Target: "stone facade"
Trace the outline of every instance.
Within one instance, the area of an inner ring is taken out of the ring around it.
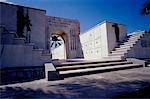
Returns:
[[[21,78],[22,79],[18,81],[23,81],[25,77],[25,79],[34,79],[31,77],[26,77],[25,74],[29,74],[31,76],[33,72],[31,71],[38,72],[36,73],[35,72],[34,78],[41,78],[43,77],[44,69],[43,65],[47,62],[51,62],[52,57],[51,56],[50,39],[52,34],[56,34],[62,36],[62,37],[65,41],[65,47],[66,59],[73,58],[77,58],[82,57],[81,49],[81,45],[79,37],[80,33],[80,24],[78,20],[67,19],[63,18],[48,16],[46,16],[46,12],[45,10],[27,7],[22,6],[13,4],[9,4],[0,2],[0,7],[1,11],[0,18],[0,39],[1,37],[0,47],[1,53],[0,58],[0,62],[1,76],[7,75],[6,79],[2,77],[2,83],[4,83],[4,81],[9,82],[16,82],[17,78],[19,79]],[[19,37],[17,33],[18,16],[18,9],[19,9],[21,8],[22,17],[23,21],[27,14],[28,14],[30,22],[33,26],[30,26],[31,30],[31,32],[27,32],[27,28],[25,25],[22,32],[23,32],[24,37]],[[29,37],[27,39],[29,33],[30,35],[30,42],[28,42]],[[41,70],[40,68],[39,70],[37,66],[42,66]],[[60,54],[56,53],[55,55],[56,57]],[[18,75],[24,75],[18,77]]]
[[[32,8],[16,5],[4,3],[0,3],[1,11],[1,16],[0,16],[2,20],[0,21],[1,33],[0,31],[1,37],[1,67],[7,67],[34,66],[41,66],[45,63],[43,62],[50,62],[50,56],[42,54],[45,52],[46,48],[46,44],[45,37],[46,39],[45,33],[46,21],[45,23],[46,11],[44,10]],[[25,17],[28,11],[28,14],[31,25],[32,24],[31,28],[30,37],[30,42],[31,43],[27,42],[27,32],[26,27],[24,25],[23,34],[25,37],[18,37],[17,30],[17,23],[18,19],[17,18],[18,12],[17,12],[21,7],[23,11],[22,10],[23,17]]]
[[[34,67],[36,66],[32,66],[30,67],[20,67],[22,68],[18,67],[6,68],[2,68],[0,69],[1,73],[0,71],[1,78],[0,85],[3,84],[15,83],[22,82],[30,81],[35,80],[41,79],[45,78],[45,74],[44,70],[45,71],[43,66],[38,66]]]
[[[46,39],[45,30],[46,24],[45,20],[46,16],[46,11],[44,10],[17,5],[4,3],[0,2],[0,8],[1,12],[0,17],[0,52],[1,50],[0,58],[1,84],[3,84],[19,82],[32,80],[44,78],[44,66],[43,66],[45,62],[51,62],[50,58],[51,60],[50,54],[44,52],[47,52],[46,47],[46,42],[45,37]],[[30,42],[27,41],[27,33],[26,26],[24,26],[23,33],[24,37],[18,37],[17,30],[17,23],[18,19],[17,12],[20,8],[22,9],[23,19],[26,17],[28,11],[29,20],[32,25],[30,28],[31,28],[30,37]]]
[[[36,47],[41,49],[45,49],[46,46],[45,41],[45,29],[46,23],[45,21],[46,11],[44,10],[32,8],[16,5],[4,3],[1,2],[0,5],[1,9],[1,13],[2,13],[0,16],[1,18],[0,25],[4,26],[9,32],[12,32],[16,34],[17,28],[17,11],[19,7],[23,7],[24,13],[24,17],[27,13],[27,9],[28,11],[29,18],[30,20],[32,25],[31,28],[31,34],[30,32],[31,36],[31,42],[35,43],[35,45]],[[26,28],[25,26],[23,33],[24,32],[25,37],[26,35]]]
[[[116,39],[113,27],[112,26],[114,23],[113,22],[105,21],[99,24],[87,31],[83,33],[80,37],[83,51],[84,57],[86,59],[95,59],[99,60],[103,58],[104,57],[108,56],[108,55],[117,45]],[[118,26],[120,30],[120,34],[119,36],[120,42],[124,40],[125,39],[127,35],[126,26],[121,24],[118,24]]]
[[[136,42],[136,43],[133,48],[130,48],[132,49],[128,52],[126,57],[129,57],[141,59],[149,59],[150,57],[150,33],[144,33],[144,36]]]
[[[64,50],[67,52],[62,51],[64,52],[61,51],[53,56],[58,57],[56,56],[61,54],[59,53],[66,53],[66,57],[65,59],[81,58],[83,57],[82,52],[80,40],[79,36],[80,34],[80,24],[78,20],[68,19],[56,17],[48,16],[47,17],[46,23],[47,22],[46,34],[48,38],[47,39],[47,49],[50,50],[50,42],[49,40],[52,34],[56,34],[61,36],[64,40],[65,48]]]
[[[80,36],[80,23],[78,20],[62,18],[59,17],[47,16],[45,10],[27,7],[22,6],[13,4],[9,4],[0,2],[0,7],[1,11],[0,18],[0,47],[0,64],[2,83],[7,83],[21,81],[25,81],[44,78],[45,71],[44,66],[45,63],[51,63],[52,58],[59,59],[74,59],[91,60],[100,60],[105,57],[108,57],[111,53],[118,45],[116,38],[117,38],[115,34],[118,28],[119,30],[119,41],[122,42],[127,39],[127,35],[126,26],[122,24],[117,24],[117,29],[112,26],[117,23],[105,21],[97,25],[84,33]],[[134,43],[132,47],[126,54],[123,52],[124,57],[145,58],[150,58],[150,36],[148,32],[138,41]],[[21,8],[23,18],[28,15],[28,21],[32,24],[31,29],[31,31],[27,31],[27,26],[24,26],[22,33],[23,32],[24,37],[19,37],[17,33],[18,33],[18,14],[17,12],[19,8]],[[50,37],[51,39],[52,35],[59,35],[64,41],[63,45],[51,51],[51,45],[50,47],[51,42]]]

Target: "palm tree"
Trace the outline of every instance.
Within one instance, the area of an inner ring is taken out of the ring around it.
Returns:
[[[150,14],[150,0],[148,0],[148,1],[144,3],[142,9],[141,13],[142,15],[146,15]]]
[[[62,45],[62,40],[60,36],[56,35],[52,35],[51,42],[51,49],[52,47],[55,48],[59,46]]]

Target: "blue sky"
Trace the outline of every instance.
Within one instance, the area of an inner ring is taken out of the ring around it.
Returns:
[[[104,20],[108,20],[110,21],[122,23],[126,25],[127,25],[128,31],[129,32],[131,32],[139,30],[146,30],[150,29],[150,15],[146,16],[144,16],[140,15],[140,10],[142,6],[142,5],[146,0],[2,0],[5,1],[12,2],[18,4],[24,5],[32,7],[41,8],[47,10],[47,15],[54,16],[62,17],[66,18],[77,19],[80,21],[81,31],[82,32],[83,32],[101,22]]]

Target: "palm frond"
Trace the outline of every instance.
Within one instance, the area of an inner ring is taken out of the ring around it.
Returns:
[[[146,15],[150,14],[150,0],[148,0],[148,1],[144,3],[142,8],[141,13],[142,15]]]

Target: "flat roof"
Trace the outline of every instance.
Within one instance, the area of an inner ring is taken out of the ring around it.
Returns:
[[[46,10],[37,8],[29,7],[21,5],[11,3],[7,2],[9,3],[5,2],[0,2],[0,4],[2,4],[14,6],[27,8],[31,9],[38,10],[46,12]]]
[[[102,25],[102,24],[107,22],[111,23],[115,23],[117,22],[113,22],[106,20],[103,21],[92,27],[85,31],[81,33],[81,35],[97,27],[98,26]],[[116,24],[121,25],[127,26],[126,25],[118,23]]]
[[[61,20],[61,19],[67,21],[78,22],[79,23],[81,22],[77,19],[73,19],[67,18],[56,16],[52,16],[47,15],[46,14],[47,18],[57,18]]]

